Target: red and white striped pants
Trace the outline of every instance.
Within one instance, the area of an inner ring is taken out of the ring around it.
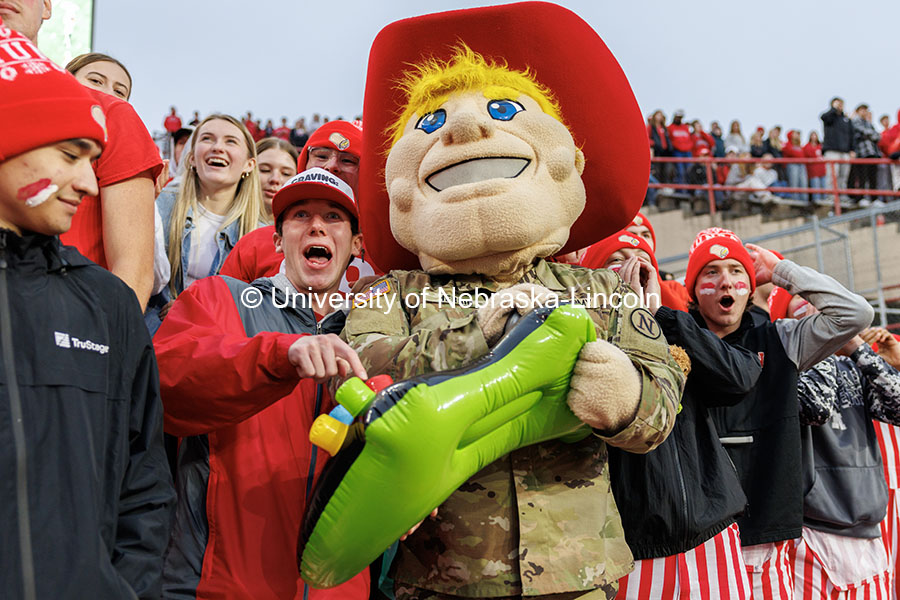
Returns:
[[[793,574],[791,557],[793,546],[792,539],[778,542],[748,546],[743,547],[743,556],[753,589],[753,600],[793,600]]]
[[[889,573],[878,574],[861,583],[844,585],[840,588],[834,586],[828,577],[820,561],[806,542],[801,538],[795,542],[793,551],[794,555],[794,596],[796,600],[888,600],[890,596],[891,578]]]
[[[898,576],[900,564],[900,533],[900,506],[897,501],[898,490],[888,488],[888,504],[886,517],[881,524],[882,535],[892,572],[892,578],[889,599],[894,600],[900,599],[900,580]]]
[[[619,580],[618,600],[751,600],[750,584],[741,555],[739,530],[737,524],[733,524],[703,544],[684,553],[660,558],[636,561],[634,571]]]

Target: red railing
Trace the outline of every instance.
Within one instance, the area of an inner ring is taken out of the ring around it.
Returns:
[[[866,195],[900,197],[900,191],[886,190],[871,190],[855,188],[839,188],[836,175],[836,164],[898,164],[898,161],[885,158],[851,159],[801,158],[723,158],[705,157],[655,157],[651,159],[653,163],[683,163],[690,164],[699,163],[705,166],[707,184],[693,184],[669,182],[649,184],[649,188],[660,189],[705,190],[708,196],[710,213],[716,214],[715,192],[754,192],[767,191],[773,193],[791,193],[834,195],[834,215],[841,215],[840,196]],[[828,169],[828,175],[833,185],[829,188],[804,188],[780,187],[757,188],[722,185],[714,182],[715,169],[721,164],[733,166],[740,163],[795,164],[825,164]]]

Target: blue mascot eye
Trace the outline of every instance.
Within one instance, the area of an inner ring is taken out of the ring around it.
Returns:
[[[509,121],[518,113],[526,109],[519,103],[511,100],[493,100],[488,103],[488,113],[493,119],[503,121]]]
[[[446,120],[446,112],[444,109],[440,109],[432,113],[429,113],[420,118],[416,125],[416,129],[420,129],[429,134],[432,133],[444,125]]]

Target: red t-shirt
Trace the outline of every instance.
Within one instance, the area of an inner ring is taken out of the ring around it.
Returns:
[[[278,127],[273,131],[273,135],[284,140],[289,141],[291,129],[287,127]]]
[[[102,155],[93,165],[98,184],[102,188],[128,180],[149,170],[154,181],[162,169],[162,161],[158,150],[146,128],[131,105],[110,95],[94,90],[89,90],[105,111],[108,134],[108,141]],[[59,237],[63,244],[76,247],[83,255],[103,267],[108,269],[104,247],[101,202],[97,196],[85,196],[72,220],[72,227]]]
[[[182,121],[178,116],[174,115],[170,115],[165,118],[164,125],[165,129],[170,133],[174,133],[180,129],[182,125]]]

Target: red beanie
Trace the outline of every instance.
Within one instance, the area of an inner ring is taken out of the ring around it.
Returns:
[[[714,227],[699,232],[690,249],[687,269],[685,277],[685,286],[692,300],[696,301],[695,286],[696,280],[700,272],[709,262],[729,258],[737,260],[743,265],[749,276],[751,293],[756,289],[754,262],[738,236],[734,232],[722,228]]]
[[[793,297],[786,289],[779,287],[775,287],[770,294],[767,300],[769,310],[770,320],[773,322],[779,319],[786,318],[788,307]]]
[[[637,226],[646,226],[649,230],[649,232],[653,241],[653,246],[655,250],[657,244],[657,240],[655,235],[655,231],[649,219],[640,211],[632,220],[632,225]]]
[[[83,138],[95,140],[102,147],[106,141],[105,115],[100,105],[76,79],[41,53],[30,40],[5,26],[0,18],[0,133],[0,161],[43,146],[68,139]]]
[[[298,157],[298,173],[307,170],[308,152],[310,148],[326,147],[335,149],[342,152],[347,152],[359,158],[361,154],[362,136],[362,122],[358,120],[353,122],[334,120],[320,126],[310,136]]]
[[[588,247],[581,261],[581,266],[593,269],[604,268],[606,262],[611,255],[618,250],[628,248],[644,250],[649,256],[654,269],[658,272],[658,265],[653,251],[646,240],[631,233],[625,229]]]

